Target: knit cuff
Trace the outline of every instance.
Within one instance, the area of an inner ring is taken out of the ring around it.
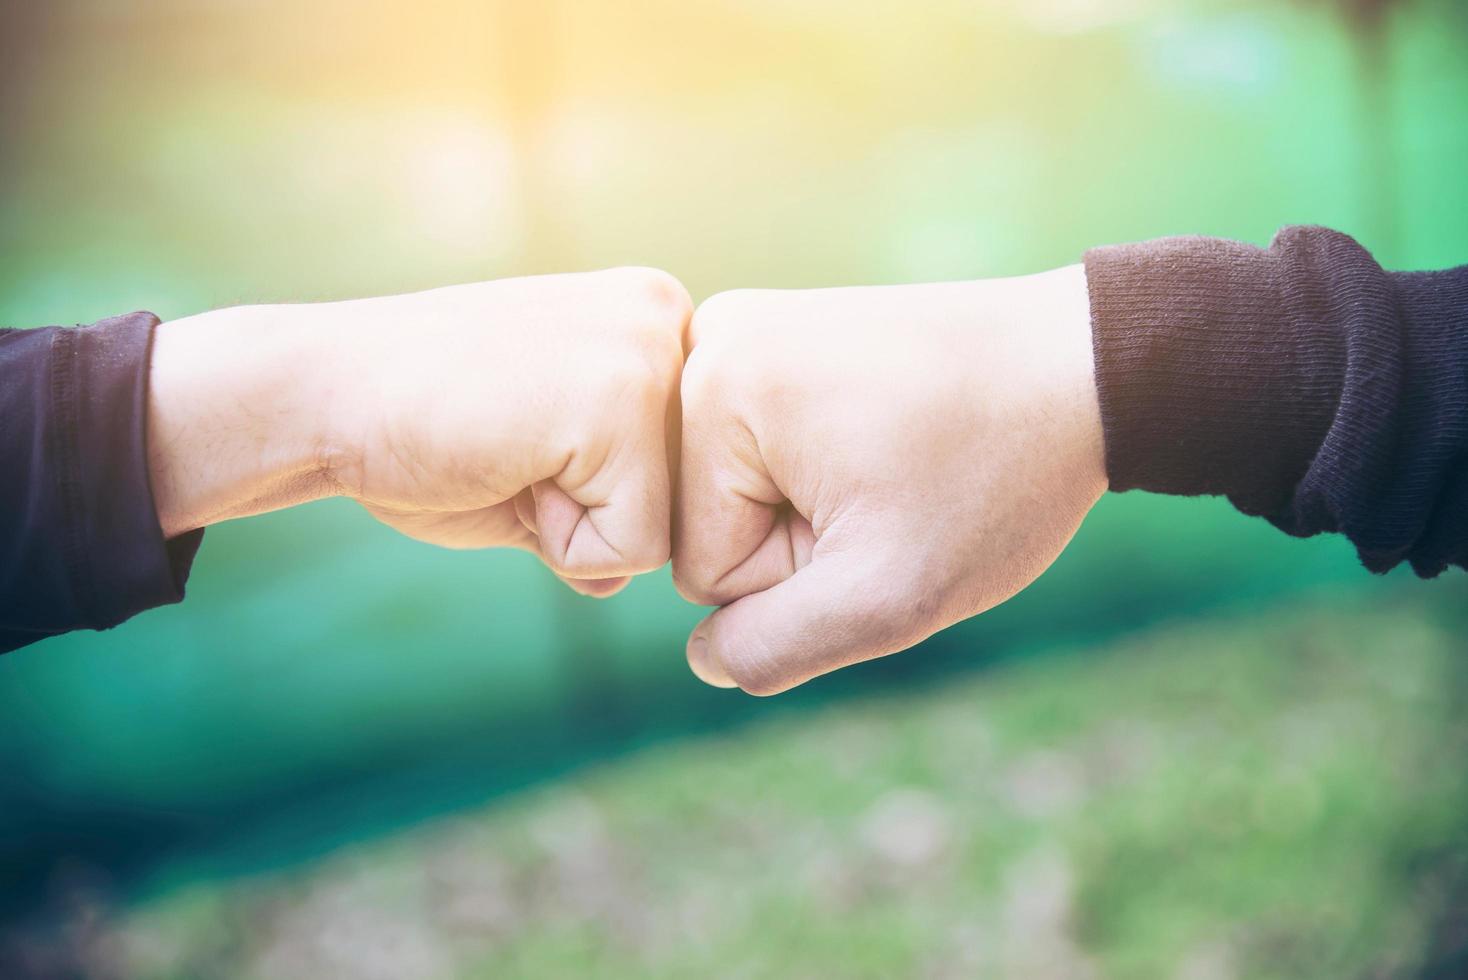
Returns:
[[[71,518],[66,543],[76,588],[75,599],[85,625],[98,629],[114,626],[142,610],[179,601],[203,532],[195,531],[166,542],[160,527],[151,491],[146,444],[148,379],[152,335],[159,320],[148,312],[107,319],[89,327],[58,332],[54,412],[63,421],[59,434],[64,447],[58,462],[58,475]]]
[[[1105,436],[1107,472],[1112,490],[1139,489],[1177,495],[1226,495],[1245,513],[1270,516],[1284,509],[1329,428],[1341,391],[1347,355],[1339,330],[1317,316],[1284,286],[1309,251],[1290,248],[1289,236],[1315,229],[1285,229],[1268,250],[1230,241],[1190,237],[1098,248],[1085,254],[1099,398]]]

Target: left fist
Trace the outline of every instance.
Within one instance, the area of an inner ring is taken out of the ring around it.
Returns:
[[[531,550],[578,591],[607,596],[624,586],[629,576],[657,569],[669,559],[670,494],[668,412],[680,375],[690,299],[678,280],[655,269],[630,268],[591,273],[511,279],[444,288],[416,294],[339,304],[329,314],[339,322],[338,394],[333,409],[337,445],[350,447],[333,465],[335,479],[378,519],[415,538],[454,548],[514,546]]]

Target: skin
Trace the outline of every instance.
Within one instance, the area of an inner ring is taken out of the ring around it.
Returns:
[[[414,538],[451,548],[519,547],[534,553],[579,592],[602,596],[617,592],[631,576],[663,566],[670,552],[669,405],[675,403],[691,300],[677,280],[658,270],[632,268],[476,283],[399,296],[323,304],[236,307],[165,323],[156,332],[151,365],[148,426],[150,473],[160,523],[166,535],[330,496],[354,498],[379,520]]]
[[[692,349],[682,380],[682,456],[675,519],[673,570],[678,589],[690,601],[720,607],[695,629],[686,649],[693,672],[710,684],[772,695],[834,669],[906,649],[941,629],[1007,600],[1038,577],[1061,552],[1107,486],[1084,270],[1075,266],[1033,276],[977,282],[794,291],[743,290],[716,295],[698,308],[691,326]]]
[[[1022,590],[1056,558],[1106,487],[1084,272],[1077,266],[1035,276],[978,282],[800,291],[734,291],[707,300],[691,319],[688,293],[666,273],[638,268],[478,283],[395,297],[313,305],[238,307],[163,324],[155,335],[149,399],[149,470],[165,535],[330,496],[351,496],[380,520],[412,537],[453,548],[517,547],[533,552],[579,592],[606,596],[668,560],[671,522],[675,581],[687,599],[720,607],[691,635],[687,653],[695,674],[712,684],[770,695],[847,664],[899,651]],[[681,440],[667,437],[678,405],[681,370]],[[673,514],[670,472],[680,476]]]

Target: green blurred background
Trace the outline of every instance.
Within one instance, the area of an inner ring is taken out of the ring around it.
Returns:
[[[702,688],[685,669],[681,644],[700,615],[657,573],[606,604],[573,596],[523,554],[446,553],[396,537],[350,504],[333,501],[209,530],[183,605],[146,613],[115,631],[58,638],[0,659],[0,974],[7,977],[908,976],[1252,978],[1458,976],[1468,970],[1468,620],[1463,577],[1367,576],[1341,540],[1291,540],[1219,503],[1130,495],[1105,499],[1050,574],[1007,606],[942,633],[912,653],[856,668],[768,702]],[[56,0],[0,4],[0,323],[34,327],[147,307],[167,319],[226,304],[385,294],[462,280],[633,263],[669,268],[700,298],[723,288],[917,281],[1025,273],[1075,261],[1088,245],[1184,232],[1266,241],[1284,223],[1322,223],[1357,235],[1389,268],[1440,267],[1468,261],[1468,10],[1455,0],[1224,3],[1201,0],[747,0],[445,3]]]

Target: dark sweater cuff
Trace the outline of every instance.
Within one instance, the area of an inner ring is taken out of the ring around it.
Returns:
[[[1085,255],[1099,396],[1105,436],[1108,474],[1112,490],[1140,489],[1178,495],[1227,495],[1243,512],[1271,517],[1283,511],[1330,427],[1341,392],[1347,359],[1344,339],[1317,297],[1300,297],[1289,285],[1302,279],[1300,266],[1320,263],[1324,258],[1310,240],[1323,229],[1285,229],[1269,249],[1210,238],[1174,238],[1094,249]]]
[[[151,491],[147,447],[148,376],[153,332],[159,321],[152,313],[140,312],[104,320],[92,326],[58,332],[52,408],[64,417],[61,439],[71,444],[63,452],[58,473],[70,516],[68,565],[75,571],[83,626],[107,629],[146,609],[179,601],[203,531],[194,531],[167,542],[162,533]]]

